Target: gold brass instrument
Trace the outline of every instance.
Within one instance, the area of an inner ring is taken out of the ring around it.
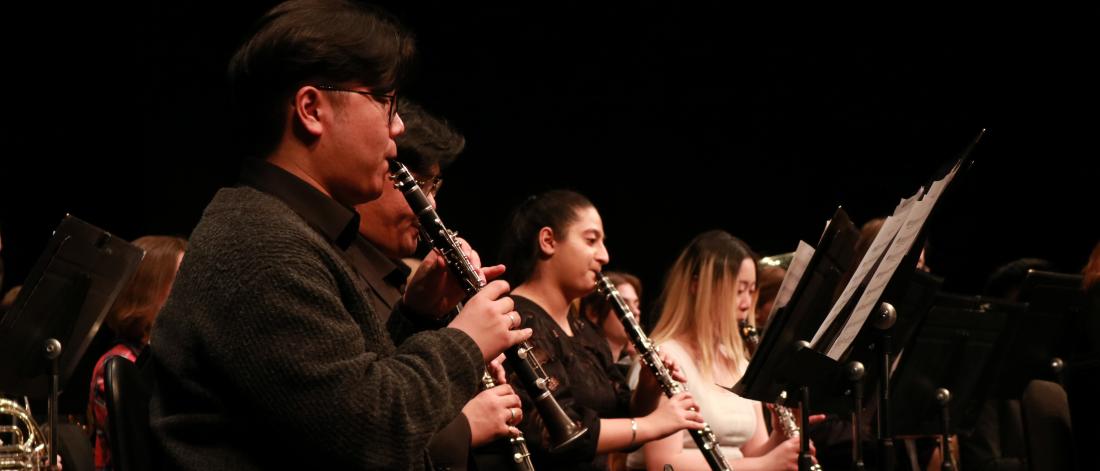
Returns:
[[[45,442],[45,437],[29,412],[29,407],[25,407],[12,400],[0,398],[0,470],[38,470],[47,468],[47,448]],[[10,421],[4,417],[11,417]]]
[[[759,265],[769,267],[776,267],[786,269],[788,268],[794,256],[794,251],[786,253],[763,257],[758,261]]]
[[[686,390],[682,384],[674,379],[659,356],[659,350],[642,330],[634,314],[614,285],[604,274],[600,273],[597,276],[596,289],[608,300],[630,338],[643,363],[651,369],[666,396],[670,397]],[[730,471],[731,468],[721,451],[717,438],[708,424],[704,423],[703,429],[688,431],[710,467],[714,471]]]
[[[395,188],[402,193],[419,222],[421,235],[445,260],[448,267],[456,277],[469,297],[475,294],[487,283],[474,268],[457,243],[454,233],[445,226],[407,168],[395,160],[389,160],[389,167]],[[548,433],[551,450],[561,448],[581,437],[588,429],[578,421],[574,421],[569,417],[553,395],[551,385],[553,381],[541,366],[530,344],[525,341],[507,349],[505,353],[508,364],[517,374],[520,384],[532,397]]]

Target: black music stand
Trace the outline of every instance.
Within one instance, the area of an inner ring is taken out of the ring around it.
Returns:
[[[912,339],[906,346],[891,380],[892,397],[890,407],[893,431],[895,436],[942,435],[941,444],[945,469],[952,465],[946,449],[948,435],[954,432],[965,432],[973,429],[982,404],[992,389],[992,384],[1003,369],[1012,338],[1021,321],[1026,305],[996,300],[940,294],[935,305],[919,325]]]
[[[1020,289],[1017,301],[1029,305],[1023,316],[1022,323],[1026,328],[1021,329],[1012,344],[1007,361],[1013,367],[1005,369],[998,382],[997,395],[1002,398],[1019,399],[1028,382],[1034,379],[1050,380],[1062,384],[1062,375],[1065,363],[1074,353],[1071,329],[1080,324],[1080,317],[1088,312],[1089,302],[1082,288],[1082,276],[1031,270],[1027,275]]]
[[[874,308],[848,347],[839,357],[824,387],[815,389],[815,403],[823,410],[834,412],[850,409],[857,418],[863,407],[877,399],[880,468],[886,471],[893,470],[893,443],[892,439],[889,372],[896,352],[895,345],[904,345],[931,306],[943,280],[919,271],[900,267],[915,267],[924,245],[929,225],[942,206],[937,204],[931,208],[908,250],[891,275]],[[940,201],[958,185],[951,185],[952,180],[963,176],[971,164],[970,155],[987,131],[983,128],[957,158],[939,170],[924,188],[931,190],[936,188],[936,181],[945,183],[937,197]],[[827,352],[847,323],[867,287],[869,279],[862,281],[815,346],[820,351]],[[862,469],[860,426],[857,419],[853,419],[853,469]],[[878,394],[863,394],[861,382],[877,385]],[[871,274],[876,270],[881,260],[871,267]]]
[[[109,308],[124,285],[132,276],[144,254],[143,250],[71,215],[66,214],[30,273],[14,305],[0,322],[0,393],[47,399],[50,435],[47,451],[51,468],[56,465],[57,409],[58,387],[67,381],[101,324]]]
[[[807,430],[810,407],[810,391],[824,383],[828,373],[836,369],[836,362],[810,347],[808,343],[827,314],[838,285],[852,263],[858,232],[844,211],[838,208],[823,234],[819,243],[789,301],[773,315],[765,334],[744,375],[730,390],[743,397],[764,402],[781,402],[780,394],[788,391],[788,402],[799,402],[803,411],[801,428]],[[806,470],[812,462],[808,450],[808,434],[802,433],[802,454],[799,461],[800,469]]]
[[[893,447],[889,414],[883,413],[882,407],[890,407],[889,369],[892,365],[896,346],[906,344],[932,305],[942,285],[943,279],[915,269],[910,275],[897,277],[890,282],[897,285],[895,290],[888,288],[886,293],[897,292],[896,295],[884,294],[882,298],[893,302],[882,301],[863,326],[847,352],[833,365],[821,387],[814,389],[812,401],[818,411],[851,415],[853,458],[853,469],[863,469],[863,413],[865,409],[878,415],[879,447],[880,460],[892,459]],[[882,462],[879,468],[892,469],[890,463]],[[845,308],[851,311],[855,302]],[[861,372],[854,376],[855,371]]]

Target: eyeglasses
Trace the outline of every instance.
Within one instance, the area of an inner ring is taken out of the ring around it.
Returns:
[[[437,195],[442,185],[443,181],[441,177],[436,176],[429,179],[415,179],[416,183],[425,194],[433,197]]]
[[[398,113],[398,105],[397,92],[384,93],[368,91],[341,88],[326,84],[314,85],[320,90],[354,93],[369,97],[387,107],[388,124],[392,125]]]

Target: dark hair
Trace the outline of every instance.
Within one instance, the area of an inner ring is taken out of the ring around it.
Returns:
[[[148,336],[157,315],[167,299],[176,275],[178,258],[186,249],[187,243],[183,238],[166,236],[144,236],[132,242],[146,251],[132,278],[120,292],[107,314],[106,323],[120,338],[133,342],[142,342]]]
[[[465,147],[465,138],[446,121],[431,114],[415,102],[401,96],[398,108],[406,131],[396,139],[398,150],[397,160],[406,165],[411,171],[421,174],[428,174],[434,166],[445,168],[456,159]]]
[[[556,240],[562,240],[568,226],[576,219],[578,210],[594,206],[585,196],[570,190],[553,190],[530,197],[513,210],[501,243],[500,260],[507,268],[504,277],[513,288],[530,278],[540,254],[538,239],[538,232],[545,227],[552,229]]]
[[[858,263],[863,257],[869,249],[872,243],[882,228],[885,222],[885,218],[880,217],[869,220],[860,228],[860,234],[855,247],[855,254],[853,258],[854,263]]]
[[[758,312],[769,301],[773,300],[777,297],[779,289],[786,274],[786,269],[778,266],[758,266],[757,271],[758,276],[757,281],[758,298],[755,307]]]
[[[2,256],[2,232],[0,232],[0,291],[3,287],[4,273],[5,269],[4,268],[4,264]],[[0,313],[1,315],[4,309],[0,308]]]
[[[354,82],[383,93],[394,90],[412,59],[415,48],[413,38],[390,16],[379,9],[348,0],[290,0],[271,9],[256,24],[253,35],[236,51],[229,64],[228,77],[244,134],[250,138],[251,151],[262,157],[273,151],[282,135],[289,97],[301,86],[314,81],[337,85]]]
[[[611,304],[603,294],[597,291],[594,291],[580,299],[578,311],[581,316],[586,318],[598,326],[602,324],[606,318],[611,312]],[[634,288],[639,298],[642,293],[642,288],[641,281],[635,276],[631,274],[618,272],[604,272],[613,285],[617,287],[624,284],[629,284]]]
[[[983,291],[984,296],[1015,300],[1029,270],[1051,271],[1055,268],[1049,261],[1037,258],[1021,258],[998,267],[988,279]]]

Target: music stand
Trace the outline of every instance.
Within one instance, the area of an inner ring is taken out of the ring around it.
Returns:
[[[65,383],[99,328],[109,308],[124,285],[132,276],[144,254],[143,250],[71,215],[66,214],[28,276],[16,302],[0,322],[0,393],[47,399],[50,434],[48,448],[50,467],[56,464],[57,397],[59,385]]]
[[[1072,353],[1071,330],[1080,316],[1088,312],[1088,301],[1082,288],[1082,276],[1031,270],[1021,286],[1017,300],[1029,306],[1023,316],[1022,323],[1027,329],[1021,329],[1012,344],[1007,361],[1013,367],[1005,369],[998,382],[997,395],[1003,398],[1019,399],[1028,382],[1033,379],[1043,379],[1062,383],[1061,372]]]
[[[879,459],[889,459],[893,449],[889,416],[880,408],[889,406],[889,384],[883,379],[889,377],[888,369],[893,363],[895,345],[905,345],[918,323],[929,310],[943,282],[940,278],[915,269],[895,271],[880,301],[881,307],[867,319],[849,348],[841,357],[821,366],[826,370],[818,386],[812,390],[811,402],[816,411],[850,415],[852,431],[853,469],[863,469],[862,433],[863,409],[871,407],[879,414]],[[850,315],[864,287],[860,287],[842,310],[839,319],[843,321]],[[922,244],[916,244],[903,261],[902,266],[914,266]],[[826,349],[839,331],[834,328],[828,331],[818,350]],[[887,460],[881,466],[887,470],[893,468]],[[864,393],[868,386],[871,393]]]
[[[858,238],[858,231],[843,209],[838,208],[823,234],[814,253],[788,302],[774,313],[760,345],[741,379],[729,390],[743,397],[764,402],[780,402],[780,393],[789,390],[788,402],[801,402],[803,413],[803,429],[807,429],[810,406],[809,391],[820,384],[835,367],[835,361],[808,346],[808,341],[822,322],[833,300],[836,287],[852,263],[855,242]],[[808,454],[808,435],[803,433],[803,454],[800,458],[800,469],[809,464],[810,458]]]
[[[850,286],[839,297],[844,298],[851,287],[851,297],[839,307],[835,317],[831,316],[813,347],[837,360],[825,386],[815,389],[817,395],[813,402],[830,411],[842,410],[847,405],[857,420],[864,405],[877,397],[881,464],[885,471],[893,469],[893,433],[891,427],[889,370],[893,363],[894,345],[904,345],[925,312],[929,309],[943,281],[919,271],[900,267],[915,267],[923,247],[929,224],[942,207],[937,202],[959,185],[949,185],[971,165],[970,155],[986,132],[982,129],[957,160],[942,167],[919,193],[919,202],[904,199],[893,214],[902,225],[888,242],[883,255],[876,251],[876,257],[861,261],[847,277],[860,284]],[[855,469],[862,469],[860,425],[854,418],[853,427],[853,456]],[[911,244],[896,265],[887,263],[896,244]],[[877,384],[879,394],[864,395],[861,383]],[[833,348],[843,329],[848,331],[850,344],[842,343]],[[860,317],[850,319],[865,297],[872,303],[863,304]],[[910,241],[904,234],[915,223],[918,230]],[[873,281],[884,267],[883,274],[889,275],[885,282]],[[872,278],[862,274],[863,265],[869,267]],[[865,258],[869,257],[880,239],[876,239]],[[891,232],[879,232],[879,237],[890,236]],[[850,325],[858,328],[854,333],[850,331]],[[883,230],[890,226],[889,217]]]
[[[982,404],[1003,367],[1014,331],[1018,328],[1025,305],[982,298],[940,294],[935,305],[918,327],[911,341],[906,346],[891,380],[892,399],[890,404],[894,435],[942,435],[941,450],[946,451],[947,436],[954,431],[966,432],[973,429]],[[950,465],[950,459],[944,454],[945,467]]]

